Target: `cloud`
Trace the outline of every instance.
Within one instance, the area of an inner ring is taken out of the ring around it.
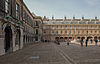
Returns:
[[[84,0],[90,5],[98,5],[100,2],[100,0]]]

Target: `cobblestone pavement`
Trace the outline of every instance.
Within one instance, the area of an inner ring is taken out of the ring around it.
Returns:
[[[30,45],[27,47],[26,47],[21,50],[19,50],[13,53],[8,54],[1,56],[0,57],[0,64],[70,64],[70,62],[66,59],[68,58],[65,58],[62,54],[58,52],[56,47],[54,46],[58,46],[53,43],[42,43],[40,44]]]
[[[100,46],[95,46],[81,47],[80,45],[76,44],[71,44],[68,46],[67,47],[66,43],[62,43],[59,45],[58,45],[54,43],[40,43],[38,44],[28,45],[28,46],[24,48],[13,53],[8,54],[1,56],[0,57],[0,64],[100,64]]]
[[[81,47],[80,45],[76,44],[70,44],[69,46],[65,44],[67,43],[62,43],[60,46],[56,46],[58,47],[59,50],[60,48],[60,52],[61,50],[63,54],[67,55],[67,58],[72,62],[75,64],[100,64],[100,46],[92,46],[84,47],[86,46]]]

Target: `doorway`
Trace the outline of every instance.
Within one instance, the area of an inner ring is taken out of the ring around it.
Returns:
[[[9,52],[11,48],[12,36],[12,31],[11,26],[7,26],[4,31],[5,31],[5,43],[4,48],[5,46],[5,52]]]

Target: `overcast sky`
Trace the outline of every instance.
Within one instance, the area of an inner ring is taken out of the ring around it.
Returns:
[[[74,16],[77,18],[81,18],[83,15],[85,18],[89,18],[90,19],[95,17],[96,15],[100,20],[100,0],[24,0],[25,3],[31,12],[33,12],[37,15],[40,16],[44,17],[42,16],[48,16],[46,17],[51,18],[53,16],[56,18],[64,18],[65,15],[67,18],[72,18]]]

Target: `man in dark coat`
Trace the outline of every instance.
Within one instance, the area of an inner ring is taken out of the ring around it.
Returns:
[[[98,42],[97,38],[94,40],[95,42],[96,47]]]
[[[81,38],[80,43],[81,41],[81,45],[83,48],[83,40],[85,39]]]
[[[87,48],[88,42],[88,38],[87,38],[85,44]]]

